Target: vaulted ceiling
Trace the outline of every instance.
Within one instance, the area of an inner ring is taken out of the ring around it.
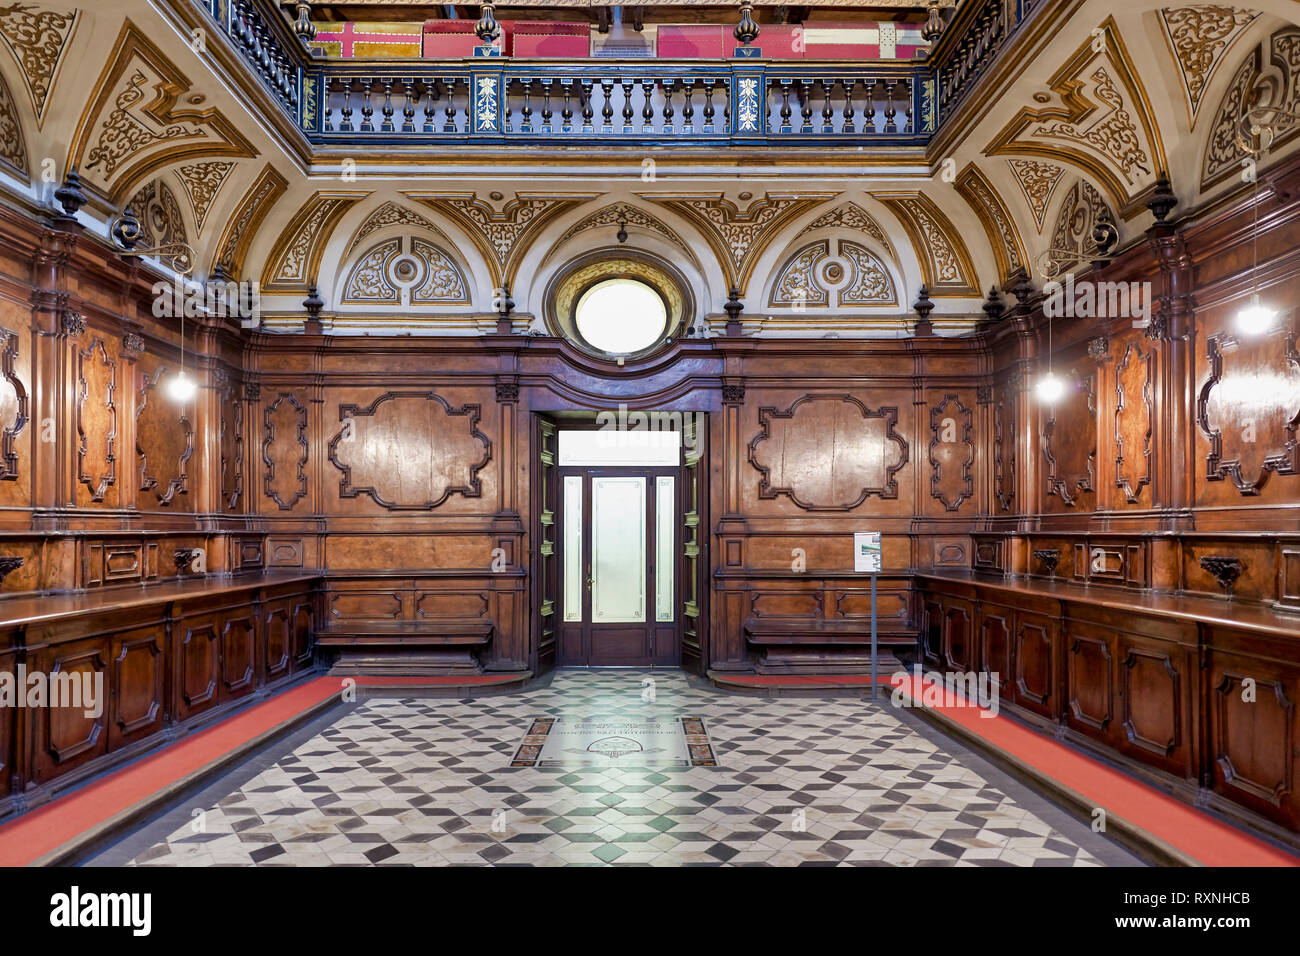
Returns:
[[[202,16],[191,4],[124,0],[93,6],[0,2],[0,188],[16,205],[45,206],[69,166],[77,167],[93,200],[80,215],[101,236],[117,209],[138,208],[149,241],[185,241],[196,251],[197,274],[260,280],[268,327],[297,328],[307,288],[316,284],[339,331],[413,326],[443,333],[484,329],[498,286],[509,284],[523,325],[541,313],[548,283],[567,262],[600,248],[639,247],[680,265],[706,315],[718,316],[731,286],[741,291],[752,332],[799,335],[813,326],[839,334],[901,334],[920,284],[928,285],[940,330],[960,331],[974,323],[984,294],[1018,267],[1042,277],[1071,266],[1069,255],[1101,216],[1116,222],[1123,246],[1153,221],[1146,204],[1162,171],[1168,174],[1184,214],[1242,187],[1248,170],[1238,141],[1242,104],[1264,101],[1300,113],[1300,33],[1292,0],[1270,0],[1251,9],[1100,0],[1051,4],[942,127],[928,149],[792,148],[778,155],[755,149],[521,148],[486,160],[467,147],[431,152],[314,150],[249,85],[216,38],[193,33]],[[1299,122],[1283,121],[1262,168],[1294,149]]]

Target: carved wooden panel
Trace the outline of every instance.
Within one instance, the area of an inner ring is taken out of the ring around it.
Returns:
[[[1171,756],[1182,741],[1182,699],[1180,675],[1168,653],[1135,647],[1121,648],[1120,685],[1122,726],[1130,744],[1161,757]]]
[[[942,659],[942,650],[943,610],[942,605],[936,602],[926,602],[924,606],[924,629],[922,633],[922,653],[926,662],[935,666],[941,665]]]
[[[46,707],[39,710],[35,718],[43,722],[45,753],[37,757],[46,768],[47,776],[54,776],[73,763],[81,763],[105,751],[107,744],[106,728],[108,711],[106,706],[98,716],[86,716],[86,707]],[[75,643],[61,646],[51,654],[47,668],[52,680],[58,675],[70,674],[79,684],[100,674],[105,690],[109,688],[106,641],[80,641]]]
[[[113,691],[111,702],[112,711],[109,729],[109,745],[111,750],[134,739],[146,736],[161,728],[163,712],[165,635],[162,625],[123,633],[113,639],[111,684]]]
[[[286,603],[280,603],[270,607],[265,616],[266,642],[266,679],[270,681],[285,677],[290,671],[292,649],[292,632],[291,612]]]
[[[491,442],[478,429],[480,405],[469,404],[454,408],[432,390],[384,393],[364,408],[354,404],[339,405],[339,417],[343,427],[328,443],[328,459],[343,474],[339,494],[346,499],[368,494],[376,504],[390,511],[429,510],[438,507],[454,492],[470,498],[482,495],[479,473],[491,459]]]
[[[1065,396],[1049,409],[1042,437],[1042,446],[1047,468],[1047,494],[1058,496],[1065,505],[1072,506],[1079,502],[1081,493],[1095,491],[1096,433],[1095,376],[1091,374],[1079,377],[1073,372],[1066,376],[1067,385]]]
[[[86,349],[77,351],[77,393],[76,424],[78,435],[78,481],[89,489],[90,501],[102,502],[108,489],[116,480],[115,444],[117,432],[117,411],[115,400],[117,366],[115,358],[110,355],[102,338],[94,338]]]
[[[823,617],[822,596],[820,592],[778,591],[753,593],[751,600],[751,613],[754,617],[819,618]]]
[[[749,444],[749,461],[760,474],[759,497],[771,499],[784,493],[801,509],[813,511],[850,511],[863,503],[872,494],[888,500],[899,496],[895,475],[908,461],[908,445],[894,429],[898,421],[898,408],[890,406],[872,410],[849,394],[819,394],[800,397],[784,413],[772,407],[759,408],[760,431]]]
[[[1068,695],[1067,699],[1072,722],[1100,737],[1105,735],[1113,718],[1113,702],[1114,698],[1112,656],[1108,640],[1074,632],[1069,636],[1067,665]]]
[[[188,491],[188,466],[194,451],[194,436],[186,405],[177,404],[164,394],[164,384],[171,371],[161,364],[151,376],[142,374],[142,383],[138,393],[136,415],[136,441],[141,492],[152,492],[158,505],[167,506]]]
[[[1116,454],[1115,465],[1115,485],[1122,491],[1127,503],[1139,503],[1143,488],[1152,481],[1152,446],[1154,349],[1143,350],[1138,342],[1129,342],[1115,368],[1115,390],[1114,437]]]
[[[178,715],[184,718],[206,708],[216,701],[220,666],[220,649],[218,633],[218,622],[214,619],[194,619],[177,626]]]
[[[219,426],[220,476],[220,495],[223,510],[236,511],[243,507],[244,416],[244,406],[240,396],[240,389],[237,383],[226,380],[220,391]]]
[[[307,495],[308,486],[305,468],[308,460],[309,443],[307,438],[308,420],[307,410],[292,392],[280,392],[264,409],[264,436],[262,455],[265,467],[264,486],[266,496],[276,503],[280,510],[291,510],[299,500]]]
[[[220,664],[222,681],[220,695],[222,700],[239,696],[254,687],[256,647],[255,623],[251,613],[228,617],[223,623],[220,640]]]
[[[951,393],[944,395],[941,402],[930,409],[931,440],[929,446],[929,458],[932,469],[931,480],[931,496],[943,504],[946,511],[958,511],[963,501],[973,496],[974,482],[971,468],[975,458],[975,447],[973,439],[973,412],[961,402],[957,395]]]
[[[1001,696],[1011,696],[1012,688],[1012,650],[1011,629],[1006,615],[990,612],[981,613],[979,649],[980,658],[979,669],[990,673],[990,680],[996,680]]]
[[[17,437],[29,421],[29,403],[27,391],[16,369],[19,353],[19,335],[7,329],[0,327],[0,480],[15,480],[19,477],[18,466]]]
[[[310,601],[296,600],[292,603],[289,618],[289,648],[294,672],[298,672],[314,663],[315,650],[312,637],[313,608]]]
[[[1053,627],[1048,620],[1035,618],[1028,615],[1018,615],[1013,654],[1015,669],[1015,695],[1018,703],[1047,716],[1056,716],[1051,713],[1052,703],[1053,663],[1052,659]]]
[[[945,609],[943,620],[943,657],[945,665],[951,669],[961,671],[972,669],[970,663],[972,632],[972,624],[970,612],[965,607],[956,606]]]
[[[423,619],[454,618],[462,619],[488,616],[488,595],[483,592],[452,592],[430,591],[416,594],[414,608],[416,618]]]
[[[1285,802],[1296,804],[1295,771],[1297,763],[1295,752],[1295,703],[1289,698],[1281,681],[1262,676],[1255,668],[1239,669],[1235,660],[1225,659],[1225,667],[1216,667],[1212,676],[1212,726],[1211,753],[1221,785],[1230,791],[1236,790],[1266,805],[1282,807]],[[1253,696],[1245,691],[1244,681],[1254,681]]]
[[[1300,455],[1297,444],[1297,427],[1300,423],[1300,357],[1297,353],[1297,333],[1283,326],[1269,333],[1241,341],[1225,331],[1209,337],[1206,343],[1208,374],[1197,396],[1197,422],[1209,445],[1205,476],[1210,482],[1230,479],[1242,496],[1258,496],[1271,474],[1292,475],[1300,468]]]

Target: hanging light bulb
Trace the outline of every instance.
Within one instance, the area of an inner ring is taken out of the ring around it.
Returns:
[[[1041,401],[1050,404],[1054,404],[1064,396],[1066,389],[1064,380],[1049,371],[1039,378],[1035,387],[1036,394]]]
[[[178,403],[187,403],[193,399],[197,391],[197,384],[185,374],[182,368],[168,383],[166,388],[169,398]]]
[[[1249,336],[1261,334],[1272,326],[1276,316],[1275,311],[1262,304],[1257,293],[1251,296],[1250,302],[1237,314],[1237,329],[1243,334]]]

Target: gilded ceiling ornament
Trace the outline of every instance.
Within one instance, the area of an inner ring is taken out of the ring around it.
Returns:
[[[386,277],[389,265],[401,252],[401,239],[395,238],[380,243],[366,252],[353,269],[345,285],[342,302],[350,304],[355,303],[397,304],[401,301],[399,288]]]
[[[139,245],[148,248],[189,244],[180,207],[171,189],[160,180],[156,180],[141,188],[126,205],[139,221],[140,227]]]
[[[336,193],[316,192],[302,207],[280,234],[267,261],[261,281],[264,291],[304,291],[315,280],[325,246],[342,216],[356,203],[365,198],[365,193]]]
[[[1273,109],[1268,149],[1275,149],[1300,131],[1300,124],[1294,116],[1300,112],[1300,28],[1288,26],[1273,33],[1266,43],[1251,50],[1238,68],[1216,111],[1202,163],[1201,190],[1207,189],[1242,172],[1241,162],[1249,157],[1240,140],[1247,132],[1242,122],[1249,110]]]
[[[769,306],[825,306],[829,301],[829,295],[826,289],[818,283],[817,266],[830,255],[829,241],[820,240],[795,251],[779,269],[769,297]]]
[[[349,256],[359,243],[372,234],[390,226],[410,226],[429,231],[450,244],[450,240],[430,219],[396,202],[386,201],[367,216],[348,245]]]
[[[567,230],[553,246],[558,249],[575,236],[585,231],[622,224],[638,227],[660,236],[689,253],[690,249],[672,230],[652,215],[634,206],[619,202],[607,206],[585,217]]]
[[[922,272],[923,281],[933,297],[959,297],[979,295],[975,271],[966,246],[956,229],[935,203],[922,193],[872,193],[873,197],[882,202],[899,217],[907,232]]]
[[[641,194],[644,199],[667,206],[682,215],[699,228],[719,259],[728,285],[744,295],[755,264],[767,247],[786,225],[819,203],[832,198],[834,194],[789,195],[768,193],[761,198],[752,200],[743,211],[721,195],[683,195]]]
[[[36,8],[31,2],[0,4],[0,37],[21,66],[22,72],[38,123],[42,124],[51,88],[62,58],[77,21],[78,11],[70,10],[63,12]]]
[[[24,179],[29,178],[29,169],[25,139],[15,104],[10,91],[2,76],[0,76],[0,163]]]
[[[1178,67],[1191,125],[1194,127],[1203,96],[1215,71],[1231,46],[1260,14],[1256,11],[1213,5],[1194,5],[1185,7],[1161,9],[1158,13],[1169,45]]]
[[[176,171],[189,198],[194,215],[196,227],[200,233],[212,204],[235,164],[231,162],[215,160],[201,162],[182,166]]]
[[[420,237],[411,237],[411,251],[425,268],[425,281],[411,292],[411,304],[446,303],[469,304],[468,284],[455,262],[443,251]]]
[[[850,240],[841,239],[839,243],[840,254],[851,263],[849,283],[839,292],[840,305],[896,305],[898,300],[894,285],[884,264],[875,254],[865,247]]]
[[[1087,181],[1080,179],[1071,187],[1058,211],[1051,244],[1052,253],[1045,271],[1051,276],[1058,276],[1079,262],[1079,258],[1068,255],[1063,250],[1079,250],[1091,247],[1093,228],[1099,220],[1114,221],[1113,216],[1099,192]]]
[[[1092,34],[1049,80],[1050,94],[1034,97],[1044,104],[1041,108],[1023,107],[985,149],[985,155],[1026,155],[1066,160],[1091,174],[1113,199],[1126,219],[1144,211],[1147,194],[1153,190],[1159,171],[1168,167],[1163,145],[1146,93],[1129,57],[1113,18],[1109,18]]]
[[[483,254],[491,271],[493,286],[512,285],[520,263],[529,246],[547,223],[566,210],[597,195],[593,193],[581,194],[530,194],[518,193],[499,210],[490,202],[478,198],[476,194],[436,194],[406,193],[409,197],[419,201],[452,220],[469,235]]]
[[[114,57],[105,65],[81,119],[69,157],[68,166],[79,168],[84,180],[116,202],[167,167],[189,160],[218,157],[253,158],[259,153],[228,118],[214,107],[204,107],[205,96],[194,91],[190,80],[127,19],[116,42]]]
[[[217,252],[212,265],[211,274],[237,278],[241,274],[249,246],[258,228],[271,208],[287,189],[287,181],[268,163],[241,203],[235,214],[228,223],[217,246]]]
[[[1028,257],[1013,219],[994,187],[973,162],[964,168],[955,181],[956,189],[973,209],[982,223],[996,259],[1000,278],[1005,279],[1014,271],[1021,268],[1028,269]]]
[[[1052,163],[1027,159],[1011,159],[1007,161],[1013,172],[1034,216],[1037,230],[1041,235],[1047,208],[1054,190],[1064,174],[1064,170],[1059,166]]]
[[[840,228],[860,231],[876,241],[892,256],[896,258],[896,253],[884,230],[870,214],[855,203],[849,201],[816,218],[801,231],[801,236],[823,228]]]

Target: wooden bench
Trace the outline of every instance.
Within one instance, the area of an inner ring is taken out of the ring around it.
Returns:
[[[871,665],[870,648],[871,638],[869,618],[828,619],[748,617],[743,624],[747,641],[761,650],[755,670],[760,673],[868,673]],[[915,648],[918,637],[917,629],[900,628],[895,620],[879,620],[877,628],[878,666],[882,672],[903,666],[891,649],[897,647]],[[845,652],[844,648],[857,648],[857,653]],[[834,655],[821,650],[835,648]]]
[[[384,620],[333,620],[316,630],[316,644],[332,657],[331,671],[406,674],[435,672],[480,673],[482,668],[474,651],[488,646],[495,624],[488,618],[458,619],[440,619],[436,621]]]

